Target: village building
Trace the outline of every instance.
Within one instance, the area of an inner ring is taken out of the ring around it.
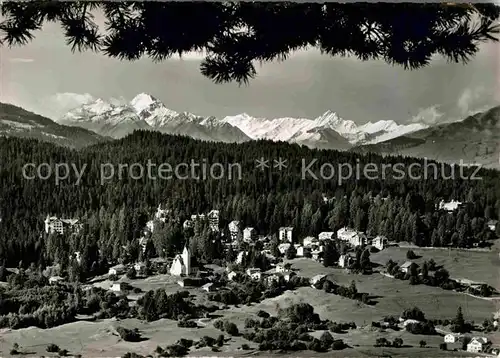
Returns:
[[[256,232],[254,228],[252,227],[248,227],[244,229],[243,234],[243,240],[246,242],[252,242],[254,241],[256,236]]]
[[[51,276],[49,279],[49,284],[56,284],[64,281],[64,278],[60,276]]]
[[[293,227],[281,227],[279,230],[279,241],[282,242],[286,242],[293,243]]]
[[[248,268],[246,272],[248,276],[250,276],[252,280],[259,281],[262,277],[262,273],[260,268]]]
[[[232,272],[229,272],[227,276],[229,281],[233,281],[236,277],[238,274],[238,273],[234,271],[230,271]]]
[[[210,230],[218,232],[219,230],[219,210],[212,210],[207,214]]]
[[[290,243],[283,243],[278,245],[278,249],[283,256],[287,251],[291,245]]]
[[[444,336],[444,342],[446,343],[450,343],[450,344],[459,342],[460,341],[462,336],[459,334],[449,333]]]
[[[375,247],[379,250],[383,250],[387,245],[388,239],[384,236],[378,236],[373,239],[372,244]]]
[[[322,289],[322,286],[323,284],[326,280],[326,275],[325,275],[320,274],[315,276],[310,279],[310,283],[313,288]]]
[[[321,232],[318,236],[319,241],[332,240],[334,239],[335,233],[333,232]]]
[[[56,233],[63,234],[69,232],[77,232],[82,226],[78,219],[60,219],[55,216],[50,217],[48,214],[44,222],[45,226],[45,233],[48,234]]]
[[[402,266],[401,264],[401,268],[400,268],[403,273],[408,273],[410,266],[414,263],[410,261],[406,261]]]
[[[236,220],[232,221],[228,224],[228,229],[230,236],[231,241],[237,241],[240,237],[241,235],[240,222]]]
[[[312,236],[308,236],[303,239],[303,246],[309,248],[307,247],[312,247],[310,246],[315,245],[319,244],[319,240],[316,238]]]
[[[170,210],[166,209],[163,209],[161,204],[160,203],[155,214],[155,219],[160,221],[165,222],[167,218],[170,213]]]
[[[242,264],[244,256],[245,256],[249,253],[246,251],[240,251],[237,255],[235,262],[235,263],[239,265]]]
[[[308,253],[309,249],[307,248],[302,247],[304,246],[298,246],[296,250],[297,251],[296,254],[297,257],[304,257],[307,251]]]
[[[473,353],[477,353],[485,351],[491,344],[491,342],[485,337],[475,337],[471,339],[471,340],[467,345],[467,351]]]
[[[338,262],[338,266],[342,267],[343,268],[348,268],[353,264],[355,260],[352,256],[346,254],[340,256]]]
[[[368,244],[367,243],[367,238],[365,234],[361,232],[358,232],[354,230],[345,227],[343,228],[342,228],[337,231],[337,235],[338,239],[349,243],[350,245],[355,247]]]
[[[125,273],[125,267],[123,264],[119,264],[110,268],[108,272],[108,275],[120,275],[124,273]]]
[[[216,288],[214,284],[212,283],[208,283],[204,285],[203,284],[202,289],[207,292],[212,292],[216,291]]]
[[[189,229],[193,227],[193,221],[188,219],[183,222],[183,229],[185,230]]]
[[[284,274],[283,276],[285,281],[288,282],[294,277],[297,276],[297,273],[293,271],[289,271],[285,273]]]
[[[112,291],[119,292],[124,291],[127,287],[128,286],[125,282],[121,282],[119,283],[113,283],[110,289]]]
[[[462,204],[462,202],[451,200],[450,202],[446,202],[443,200],[441,200],[438,207],[440,211],[441,210],[444,210],[448,212],[452,212],[458,209]]]
[[[489,229],[489,230],[494,231],[496,230],[496,226],[498,225],[498,221],[496,220],[489,220],[487,224],[487,225]]]
[[[288,264],[278,263],[275,268],[275,271],[279,273],[284,272],[285,272],[289,271]]]
[[[135,270],[137,274],[144,274],[146,270],[146,266],[145,263],[139,262],[134,264],[134,270]]]
[[[170,274],[173,276],[181,276],[183,275],[188,276],[192,273],[191,264],[191,254],[189,248],[185,245],[182,255],[176,255],[174,259],[170,268]]]

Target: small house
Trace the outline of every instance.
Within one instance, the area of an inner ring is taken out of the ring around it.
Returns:
[[[372,244],[375,247],[379,250],[383,250],[387,245],[388,239],[384,236],[378,236],[373,239]]]
[[[250,276],[252,280],[254,280],[258,281],[261,279],[262,275],[261,269],[259,268],[248,268],[246,272],[248,276]]]
[[[401,271],[404,273],[408,273],[410,266],[414,263],[410,261],[406,261],[401,267]]]
[[[119,264],[119,265],[114,266],[109,269],[108,274],[111,275],[120,275],[124,273],[125,271],[125,267],[123,264]]]
[[[135,263],[134,266],[134,270],[135,270],[137,274],[142,274],[146,271],[146,267],[145,263],[139,262],[141,263]]]
[[[279,230],[279,241],[282,242],[288,242],[292,243],[293,241],[293,227],[281,227]]]
[[[338,261],[338,266],[339,266],[343,268],[348,268],[353,264],[354,260],[354,259],[352,256],[348,255],[341,255]]]
[[[485,337],[474,337],[467,345],[467,351],[473,353],[477,353],[482,352],[491,344],[487,338]]]
[[[233,281],[238,274],[238,273],[234,271],[230,271],[232,272],[229,272],[227,276],[229,281]]]
[[[113,283],[110,289],[112,290],[110,291],[119,292],[123,291],[129,286],[126,283],[122,282],[118,283]]]
[[[318,236],[319,241],[321,242],[327,240],[333,240],[335,233],[333,232],[321,232]]]
[[[323,284],[326,280],[326,275],[319,274],[311,278],[310,281],[312,287],[315,288],[321,289]]]
[[[290,272],[287,272],[283,275],[284,279],[286,282],[290,281],[293,277],[297,276],[297,273],[293,271],[288,271]]]
[[[456,334],[451,333],[444,335],[444,342],[447,343],[456,343],[461,339],[461,335],[460,334]]]
[[[208,283],[204,285],[203,284],[202,289],[207,292],[212,292],[216,291],[216,288],[214,284],[212,283]]]
[[[489,220],[487,224],[487,225],[489,229],[489,230],[494,231],[496,230],[496,226],[498,225],[498,221],[496,220]]]
[[[248,227],[243,230],[243,239],[244,241],[249,243],[254,241],[256,237],[256,230],[252,227]]]

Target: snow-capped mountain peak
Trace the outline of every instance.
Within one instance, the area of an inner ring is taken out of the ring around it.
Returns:
[[[357,132],[357,125],[353,121],[349,120],[345,120],[342,118],[335,112],[329,110],[314,120],[317,126],[332,129],[341,134],[346,134],[353,133]]]

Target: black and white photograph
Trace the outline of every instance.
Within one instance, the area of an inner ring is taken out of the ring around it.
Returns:
[[[160,1],[34,1],[0,1],[0,357],[154,358],[159,357],[500,357],[500,2],[422,2]]]

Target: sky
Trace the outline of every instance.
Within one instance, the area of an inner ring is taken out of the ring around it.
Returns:
[[[361,124],[383,120],[393,120],[399,123],[420,121],[431,124],[463,118],[472,113],[500,104],[500,45],[495,43],[482,44],[480,53],[466,65],[446,62],[443,58],[436,58],[429,67],[406,72],[402,67],[389,65],[382,61],[361,61],[356,59],[324,56],[313,50],[300,52],[283,62],[257,65],[258,77],[245,86],[234,84],[214,84],[199,72],[200,56],[195,54],[182,59],[175,58],[156,64],[146,58],[133,62],[121,61],[90,52],[72,53],[66,43],[58,24],[49,24],[35,34],[35,39],[25,47],[0,48],[0,102],[12,103],[56,120],[69,110],[92,98],[116,98],[130,100],[139,93],[148,93],[159,99],[169,108],[179,112],[186,111],[200,115],[221,117],[243,113],[258,117],[274,118],[281,117],[315,118],[328,110],[334,111],[343,118]]]

